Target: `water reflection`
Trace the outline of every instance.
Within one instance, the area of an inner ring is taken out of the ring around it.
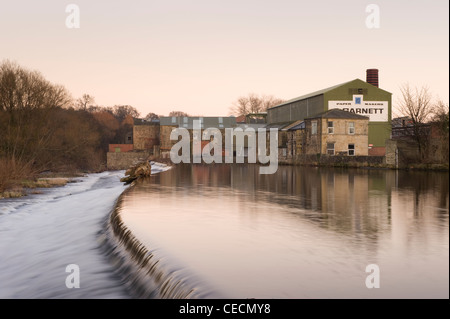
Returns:
[[[386,170],[339,169],[281,166],[275,175],[260,175],[257,165],[235,165],[180,165],[171,170],[140,182],[124,199],[123,220],[138,237],[149,246],[164,250],[180,258],[180,263],[199,273],[232,297],[304,298],[351,297],[448,297],[448,217],[449,208],[448,173],[394,171]],[[370,263],[379,263],[383,276],[384,289],[372,290],[365,288],[365,266]]]

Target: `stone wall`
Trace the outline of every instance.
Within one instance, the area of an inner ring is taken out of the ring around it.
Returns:
[[[128,152],[133,150],[133,144],[109,144],[109,152]]]
[[[306,164],[324,166],[332,166],[355,167],[367,167],[380,166],[385,164],[385,156],[333,156],[321,154],[317,154],[315,155],[304,155],[296,156],[294,161],[290,164]]]
[[[161,125],[160,128],[160,148],[161,152],[171,151],[170,150],[173,145],[177,143],[177,141],[174,141],[170,140],[170,135],[172,131],[172,130],[176,128],[176,126],[168,125]]]
[[[141,152],[121,152],[117,153],[113,152],[107,152],[107,170],[121,170],[128,169],[129,167],[147,159],[150,155],[150,152],[146,151]]]
[[[420,163],[421,161],[418,145],[414,141],[408,140],[402,140],[386,140],[386,163],[390,165],[398,165],[399,168],[407,167],[411,164],[416,163]],[[398,164],[396,164],[396,150],[398,150],[397,161],[398,159]]]
[[[133,144],[135,150],[153,150],[154,145],[160,145],[159,138],[159,125],[133,125]]]
[[[320,153],[323,154],[327,154],[327,143],[331,143],[334,144],[334,151],[336,155],[348,154],[349,144],[354,144],[354,151],[357,156],[368,156],[368,119],[342,119],[320,118],[318,119],[309,119],[305,120],[306,128],[306,142],[305,153],[311,155]],[[312,134],[312,122],[317,122],[317,134]],[[333,133],[328,133],[328,121],[333,121]],[[351,121],[354,125],[354,133],[349,135],[349,124]]]

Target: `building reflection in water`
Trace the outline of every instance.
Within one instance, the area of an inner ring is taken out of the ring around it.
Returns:
[[[232,291],[236,297],[363,297],[448,297],[448,229],[449,206],[448,173],[432,172],[280,166],[275,175],[259,175],[259,166],[242,164],[217,165],[177,165],[170,170],[141,181],[124,199],[123,216],[131,229],[156,246],[170,249],[212,280]],[[383,270],[384,291],[370,292],[364,285],[365,265],[376,262]],[[248,286],[236,288],[242,280]],[[411,278],[419,278],[414,285]]]

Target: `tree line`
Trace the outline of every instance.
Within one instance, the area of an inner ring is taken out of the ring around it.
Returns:
[[[44,171],[102,171],[105,167],[107,150],[110,143],[124,143],[126,134],[132,130],[133,122],[133,117],[138,117],[139,113],[136,109],[128,105],[120,105],[106,108],[93,106],[93,98],[87,95],[77,100],[73,99],[70,94],[63,86],[51,83],[43,77],[41,73],[24,68],[11,61],[3,61],[0,66],[0,192],[23,179],[31,178]]]
[[[399,112],[398,116],[402,116],[405,120],[405,124],[403,128],[405,136],[414,142],[417,146],[421,162],[427,163],[431,158],[435,158],[439,157],[442,162],[448,162],[449,158],[449,105],[439,99],[435,99],[427,86],[417,87],[413,87],[408,84],[405,84],[400,87],[401,95],[399,100],[397,106]],[[439,156],[432,154],[438,152]],[[433,135],[433,128],[435,131]]]

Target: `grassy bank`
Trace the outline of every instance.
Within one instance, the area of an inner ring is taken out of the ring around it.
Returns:
[[[39,172],[35,171],[25,164],[20,162],[3,158],[4,159],[0,159],[0,199],[5,198],[16,198],[24,196],[28,194],[37,194],[41,192],[39,189],[45,188],[60,187],[65,185],[70,182],[73,178],[79,177],[84,175],[84,173],[71,170],[54,172]]]
[[[8,181],[9,187],[0,192],[0,199],[7,198],[17,198],[31,194],[39,194],[43,192],[38,189],[60,187],[64,186],[68,183],[74,178],[78,177],[83,176],[83,174],[77,173],[52,173],[52,177],[38,177],[32,179],[28,178],[21,180]]]

